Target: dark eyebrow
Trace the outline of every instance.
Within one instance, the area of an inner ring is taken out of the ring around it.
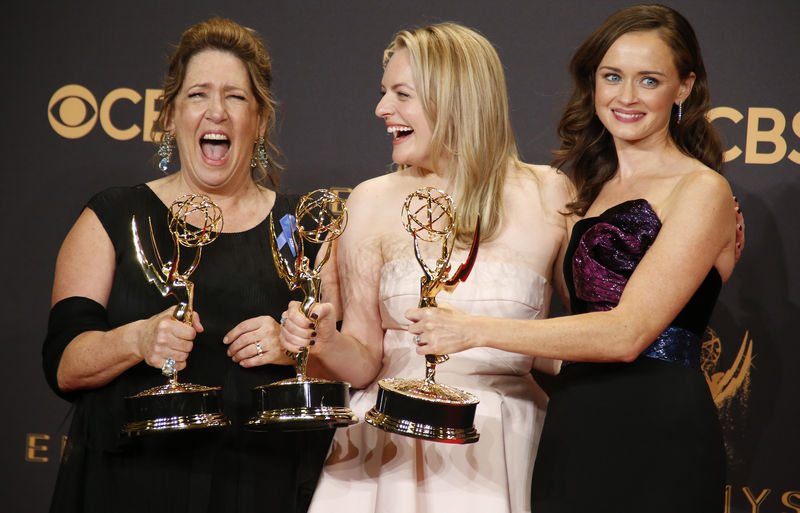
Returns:
[[[645,70],[637,72],[638,75],[656,75],[666,77],[666,74],[658,71],[651,71]],[[598,67],[598,71],[603,70],[603,69],[617,73],[621,73],[623,71],[618,68],[610,66],[603,66],[599,68]]]
[[[637,74],[642,75],[656,75],[664,77],[666,77],[666,74],[663,73],[658,71],[642,71]]]

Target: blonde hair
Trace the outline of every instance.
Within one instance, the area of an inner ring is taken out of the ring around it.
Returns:
[[[431,146],[434,169],[438,166],[438,156],[445,152],[449,154],[454,180],[453,196],[456,202],[458,241],[463,244],[471,241],[478,215],[481,219],[481,240],[490,240],[498,235],[502,221],[502,198],[507,168],[511,164],[520,164],[515,140],[508,112],[508,101],[504,74],[501,62],[492,44],[484,37],[472,29],[450,22],[398,32],[384,53],[384,68],[393,54],[404,49],[408,51],[416,89],[433,132]]]
[[[266,178],[274,187],[279,184],[277,169],[283,169],[276,161],[279,152],[269,138],[275,126],[276,101],[271,94],[271,60],[263,42],[254,30],[243,26],[231,20],[215,17],[197,24],[186,30],[169,61],[169,66],[161,98],[162,106],[158,117],[152,129],[154,141],[158,144],[162,142],[165,132],[159,138],[154,135],[165,128],[165,124],[173,113],[175,99],[183,84],[188,64],[191,58],[202,51],[212,49],[228,52],[240,59],[247,70],[250,80],[252,89],[263,115],[266,116],[265,147],[268,157],[267,167],[262,166],[260,161],[252,171],[254,181],[259,182]]]

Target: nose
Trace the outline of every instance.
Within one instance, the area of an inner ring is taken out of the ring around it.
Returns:
[[[636,102],[637,98],[637,93],[634,81],[632,80],[625,80],[622,85],[622,89],[620,97],[621,101],[627,104],[631,104]]]
[[[387,94],[383,94],[375,109],[375,115],[380,118],[385,118],[393,113],[394,109],[392,103],[389,99]]]
[[[208,107],[206,111],[206,118],[216,123],[223,121],[227,115],[223,97],[219,95],[211,95],[211,101],[208,103]]]

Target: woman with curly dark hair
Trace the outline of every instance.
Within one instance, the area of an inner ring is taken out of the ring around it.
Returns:
[[[729,185],[721,174],[722,148],[706,116],[710,103],[705,70],[694,30],[683,16],[668,7],[634,6],[615,13],[578,49],[571,63],[574,91],[558,128],[562,141],[554,165],[570,173],[577,188],[577,198],[566,206],[572,217],[564,268],[573,316],[539,320],[502,320],[466,315],[451,307],[410,310],[410,332],[421,336],[420,353],[450,354],[470,348],[486,346],[535,356],[563,359],[559,388],[550,395],[545,424],[533,474],[532,507],[533,512],[620,511],[708,512],[723,510],[725,455],[716,409],[700,368],[701,339],[722,286],[735,266],[736,224]]]

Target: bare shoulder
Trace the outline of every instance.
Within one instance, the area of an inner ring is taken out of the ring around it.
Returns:
[[[381,232],[387,221],[395,221],[399,218],[400,206],[395,209],[386,207],[397,203],[396,199],[399,181],[396,172],[368,179],[362,182],[352,189],[347,199],[346,204],[348,212],[348,227],[344,234],[357,235],[363,237],[370,233],[376,236]]]
[[[368,179],[360,183],[352,189],[347,201],[348,207],[351,205],[359,207],[365,207],[371,205],[378,205],[394,192],[399,182],[398,173],[394,172],[389,174],[379,176]]]
[[[666,198],[659,214],[663,223],[674,220],[680,225],[699,218],[707,219],[722,227],[735,220],[733,195],[730,186],[725,178],[717,172],[695,161],[695,165],[682,174]]]
[[[732,193],[727,180],[720,174],[696,162],[697,164],[682,174],[665,203],[662,216],[662,232],[667,233],[670,241],[680,241],[692,250],[697,258],[704,252],[713,257],[713,265],[718,270],[724,281],[729,277],[735,264],[736,218]]]
[[[677,183],[671,195],[672,203],[679,203],[683,201],[699,201],[706,205],[717,204],[732,205],[732,192],[728,181],[719,173],[699,163],[698,165],[685,174]]]
[[[521,180],[522,188],[526,194],[538,193],[545,209],[552,212],[564,210],[564,206],[574,198],[574,190],[571,180],[561,171],[548,165],[543,165],[523,164],[519,171],[524,175],[527,175],[528,179]]]

